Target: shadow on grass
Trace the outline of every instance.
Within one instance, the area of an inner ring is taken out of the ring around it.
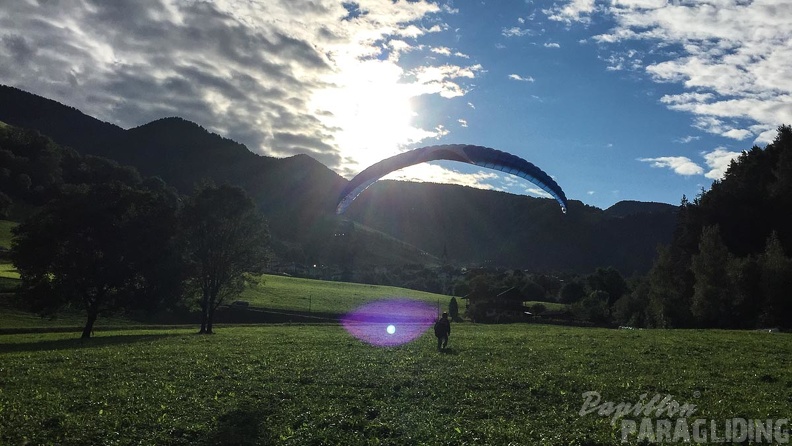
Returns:
[[[238,406],[224,413],[218,417],[217,424],[211,436],[211,444],[226,446],[241,446],[265,444],[273,444],[276,438],[267,425],[268,418],[273,415],[274,405],[247,400],[243,400]]]
[[[72,338],[34,342],[6,343],[0,342],[0,353],[23,352],[94,348],[115,345],[131,344],[141,342],[149,342],[166,337],[179,336],[184,335],[175,333],[173,334],[152,334],[130,335],[115,335],[94,337],[88,339]]]

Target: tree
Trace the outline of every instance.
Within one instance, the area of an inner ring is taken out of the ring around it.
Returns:
[[[14,229],[11,257],[20,274],[22,294],[33,309],[42,314],[53,314],[66,306],[81,306],[88,316],[81,337],[89,338],[96,320],[102,313],[152,308],[168,298],[178,297],[181,277],[174,268],[173,259],[179,256],[174,250],[177,208],[175,198],[166,193],[133,188],[117,183],[75,187]]]
[[[241,188],[224,185],[219,187],[205,186],[198,189],[185,206],[182,215],[183,233],[190,265],[190,281],[193,288],[200,294],[199,301],[202,315],[200,333],[212,334],[215,311],[227,298],[240,294],[247,282],[247,273],[262,273],[265,269],[270,238],[266,222],[257,211],[253,202]]]
[[[13,204],[13,200],[4,193],[0,191],[0,218],[7,218],[9,210]]]
[[[594,290],[582,299],[573,304],[572,308],[574,313],[581,319],[596,323],[606,323],[609,317],[608,300],[609,296],[608,293],[600,290]]]
[[[687,327],[691,325],[692,316],[690,312],[690,297],[692,293],[693,279],[689,267],[689,259],[683,251],[672,246],[670,247],[658,246],[658,257],[648,274],[648,290],[649,306],[647,310],[647,325],[656,328],[672,328]]]
[[[574,280],[565,283],[562,287],[560,291],[559,297],[560,302],[569,304],[574,303],[584,298],[586,294],[585,286],[578,281]]]
[[[546,299],[545,289],[535,282],[530,280],[528,280],[525,284],[520,290],[523,296],[526,301],[545,301]]]
[[[761,271],[760,287],[764,298],[762,313],[760,321],[764,326],[778,326],[786,328],[792,326],[789,320],[789,314],[792,314],[792,297],[790,297],[790,289],[792,289],[792,259],[786,257],[777,234],[773,232],[767,241],[765,251],[759,259]]]
[[[718,226],[705,227],[700,238],[699,253],[691,258],[691,267],[695,281],[691,307],[691,311],[699,326],[728,328],[733,324],[732,303],[733,290],[729,275],[729,265],[732,261],[732,257],[721,239]]]
[[[624,295],[628,291],[628,287],[624,279],[618,271],[611,267],[606,268],[597,268],[597,270],[586,278],[589,289],[603,291],[608,294],[608,305],[613,305],[613,303]]]
[[[448,309],[449,315],[449,317],[453,320],[457,320],[459,317],[459,308],[458,303],[455,297],[452,297],[449,303]]]
[[[649,285],[647,280],[641,280],[634,284],[634,289],[630,292],[625,294],[615,302],[611,308],[611,314],[612,318],[616,323],[633,327],[642,327],[646,326],[646,314],[649,301]]]

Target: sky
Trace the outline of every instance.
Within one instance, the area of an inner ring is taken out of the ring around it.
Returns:
[[[571,199],[604,209],[623,199],[678,204],[684,194],[691,198],[709,188],[741,151],[772,142],[779,124],[792,124],[792,3],[788,0],[665,1],[661,0],[473,1],[181,0],[0,0],[0,82],[65,103],[101,120],[129,129],[163,117],[180,116],[246,145],[253,152],[278,158],[307,153],[348,179],[378,160],[414,148],[439,144],[472,144],[500,149],[528,160],[552,176]],[[452,162],[417,165],[391,175],[398,179],[452,183],[536,196],[544,193],[524,180],[503,173]]]

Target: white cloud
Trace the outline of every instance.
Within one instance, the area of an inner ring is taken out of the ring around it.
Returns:
[[[560,44],[555,42],[547,42],[549,43],[544,43],[543,46],[547,48],[560,48]]]
[[[482,189],[493,190],[497,188],[491,183],[498,179],[499,175],[490,171],[481,171],[473,173],[464,173],[444,167],[434,163],[422,163],[405,168],[389,174],[382,178],[402,181],[425,182],[436,183],[455,184]]]
[[[753,135],[753,132],[747,129],[739,129],[726,123],[720,119],[710,116],[702,116],[696,118],[694,122],[694,127],[707,132],[738,140],[743,140]]]
[[[641,158],[637,161],[651,163],[651,167],[662,168],[669,168],[677,174],[684,176],[703,175],[707,178],[715,180],[722,179],[731,162],[741,155],[741,152],[730,151],[723,147],[719,147],[707,152],[701,152],[704,162],[710,170],[706,170],[686,156],[672,156],[652,158]]]
[[[683,156],[668,156],[670,157],[642,158],[638,159],[638,161],[651,163],[651,167],[662,168],[669,168],[677,174],[685,176],[699,175],[704,173],[703,168],[688,158]]]
[[[459,119],[457,120],[461,127],[466,128],[468,127],[468,122],[464,119]]]
[[[749,138],[754,134],[752,132],[746,129],[731,129],[722,133],[722,136],[738,140],[743,140]]]
[[[451,50],[447,47],[433,47],[432,49],[431,47],[431,52],[442,55],[449,56],[451,55]]]
[[[723,178],[731,162],[741,155],[741,152],[737,152],[729,151],[722,147],[719,147],[708,153],[702,153],[703,156],[707,165],[710,169],[705,175],[705,177],[716,180]]]
[[[595,0],[572,0],[561,6],[556,6],[553,8],[543,10],[550,20],[569,23],[577,21],[587,22],[590,20],[588,16],[595,10]]]
[[[489,170],[483,170],[471,173],[466,173],[431,162],[414,165],[391,173],[382,178],[387,179],[405,181],[452,184],[488,190],[507,191],[505,192],[528,194],[544,198],[552,198],[552,195],[521,178]]]
[[[435,128],[435,133],[434,135],[436,139],[438,139],[449,134],[451,132],[442,125],[437,125]]]
[[[0,74],[1,82],[72,105],[97,118],[130,128],[165,116],[179,115],[245,144],[252,150],[279,157],[305,152],[344,174],[368,160],[394,154],[408,144],[448,133],[428,116],[421,128],[409,101],[420,95],[435,95],[446,98],[461,96],[471,89],[468,83],[485,70],[479,65],[432,64],[413,69],[402,68],[400,56],[423,47],[422,37],[449,29],[437,15],[457,12],[427,0],[405,2],[371,1],[344,3],[333,0],[271,0],[258,2],[235,0],[195,1],[165,0],[94,2],[78,1],[3,1],[0,11]]]
[[[549,193],[540,188],[536,187],[532,187],[525,185],[523,185],[523,190],[527,193],[538,197],[545,198],[553,198],[553,196]]]
[[[412,86],[416,96],[423,94],[438,94],[442,97],[447,98],[451,98],[465,95],[469,91],[456,80],[461,79],[473,79],[480,73],[484,71],[480,64],[465,67],[447,64],[440,66],[424,66],[414,69],[410,73],[417,81]]]
[[[594,195],[596,192],[592,190],[588,190],[590,191],[587,191],[587,194],[590,196]]]
[[[534,78],[530,76],[525,77],[517,74],[512,74],[508,75],[508,78],[512,80],[524,82],[535,82]]]
[[[573,0],[545,12],[552,20],[588,22],[592,13],[600,11],[615,19],[616,25],[606,33],[595,36],[594,40],[604,45],[611,45],[612,55],[606,58],[610,70],[632,69],[643,70],[656,82],[675,84],[684,89],[680,94],[664,96],[660,101],[672,109],[690,113],[698,123],[702,119],[720,120],[720,125],[705,126],[706,131],[726,137],[741,140],[755,136],[755,142],[766,142],[768,129],[792,121],[792,81],[792,2],[773,0],[718,0],[710,2],[669,2],[665,0],[615,0],[597,7],[591,1]],[[632,56],[621,54],[622,42],[644,40],[654,48],[649,59],[643,60],[639,54]]]

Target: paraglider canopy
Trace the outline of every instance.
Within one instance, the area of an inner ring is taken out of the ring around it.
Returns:
[[[340,195],[336,213],[341,214],[347,209],[354,199],[373,183],[389,173],[409,166],[425,162],[439,160],[451,160],[479,166],[497,170],[521,177],[533,183],[551,195],[560,205],[563,213],[567,210],[567,199],[562,189],[550,176],[530,162],[509,153],[486,147],[471,145],[456,144],[454,145],[441,145],[424,147],[405,152],[375,163],[358,174],[349,182]]]

